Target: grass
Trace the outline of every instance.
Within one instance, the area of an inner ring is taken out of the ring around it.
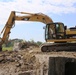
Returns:
[[[4,51],[8,50],[9,51],[13,50],[13,47],[3,47],[2,50]]]

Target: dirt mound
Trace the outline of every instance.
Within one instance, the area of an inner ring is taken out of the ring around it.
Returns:
[[[14,43],[13,51],[14,50],[20,50],[30,48],[39,48],[39,46],[35,43],[28,42],[24,42],[20,43],[22,42],[16,42],[18,43]]]
[[[35,56],[30,53],[25,51],[25,50],[21,51],[9,51],[1,52],[0,55],[0,75],[30,75],[31,72],[31,75],[37,75],[35,73],[37,72],[35,71],[37,68],[37,64],[39,67],[39,63]]]

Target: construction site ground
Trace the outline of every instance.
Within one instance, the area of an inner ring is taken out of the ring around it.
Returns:
[[[40,49],[41,48],[35,47],[31,48],[29,48],[21,50],[15,51],[6,51],[0,52],[0,75],[48,75],[48,71],[49,61],[49,57],[65,57],[72,58],[76,58],[76,53],[74,52],[68,52],[64,51],[60,52],[41,52]]]

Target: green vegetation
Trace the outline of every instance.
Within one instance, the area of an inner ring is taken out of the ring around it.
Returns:
[[[5,51],[7,50],[10,51],[14,48],[12,47],[3,47],[2,50]]]
[[[12,39],[14,40],[9,40],[7,43],[3,44],[2,48],[4,52],[6,50],[7,50],[11,51],[9,50],[13,50],[14,43],[18,42],[23,43],[29,43],[34,44],[39,46],[43,43],[39,41],[35,42],[34,40],[27,41],[20,39]]]

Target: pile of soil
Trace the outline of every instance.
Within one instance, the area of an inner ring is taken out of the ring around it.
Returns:
[[[0,52],[0,75],[30,75],[31,72],[31,75],[36,75],[36,71],[35,71],[39,65],[39,63],[35,56],[28,51],[24,50],[21,50],[17,51],[6,51]],[[38,65],[38,66],[37,67],[37,65]]]

